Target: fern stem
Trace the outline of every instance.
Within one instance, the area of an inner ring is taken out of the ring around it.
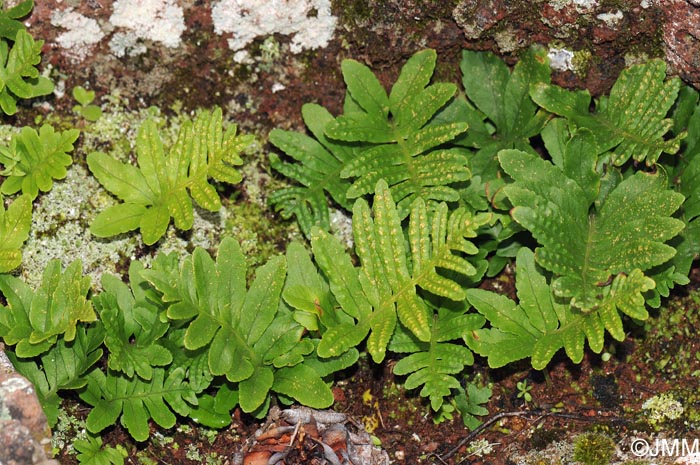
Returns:
[[[553,383],[548,369],[544,368],[546,369],[541,370],[541,371],[543,375],[548,389],[551,390],[553,389]]]

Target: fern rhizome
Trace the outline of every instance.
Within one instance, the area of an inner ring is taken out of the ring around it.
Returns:
[[[477,427],[491,390],[473,379],[469,368],[480,355],[494,369],[525,358],[542,371],[561,348],[573,362],[581,362],[586,345],[594,353],[602,352],[607,334],[620,341],[630,320],[643,321],[675,285],[687,284],[692,261],[700,250],[700,107],[698,93],[665,76],[665,65],[658,59],[624,70],[608,96],[593,100],[587,92],[566,90],[552,84],[545,50],[533,47],[512,70],[492,54],[464,51],[461,64],[462,86],[432,81],[437,58],[433,50],[420,51],[408,60],[388,92],[368,67],[351,59],[341,64],[347,91],[341,116],[310,102],[301,109],[308,134],[273,129],[268,140],[280,151],[270,154],[270,166],[289,181],[268,199],[283,218],[295,218],[307,241],[289,243],[286,253],[249,272],[241,247],[234,238],[223,238],[214,254],[199,247],[185,257],[161,253],[149,265],[133,260],[126,279],[105,275],[96,294],[77,261],[65,269],[52,261],[36,290],[10,274],[0,275],[0,334],[17,369],[34,383],[51,422],[55,422],[63,391],[74,390],[91,409],[86,428],[95,436],[118,420],[138,442],[148,438],[150,420],[164,428],[173,427],[179,414],[216,429],[229,425],[233,407],[262,418],[274,401],[326,408],[334,402],[329,384],[335,373],[355,364],[364,350],[376,364],[394,358],[394,373],[427,398],[438,422],[458,410],[469,428]],[[157,244],[171,222],[180,230],[192,228],[194,203],[213,212],[223,205],[216,183],[239,183],[240,154],[253,140],[224,123],[221,110],[202,111],[182,126],[172,147],[164,147],[154,121],[144,123],[137,135],[135,164],[117,160],[105,152],[87,155],[89,170],[117,200],[90,225],[93,235],[104,238],[139,230],[144,244]],[[31,200],[64,176],[78,132],[58,133],[46,125],[38,132],[25,128],[0,154],[4,178],[0,193],[17,196],[0,211],[0,272],[18,268],[31,220]],[[484,277],[497,275],[508,261],[515,261],[517,300],[478,288]],[[333,210],[352,218],[351,250],[330,229]],[[100,448],[101,438],[92,436],[79,444],[81,452]]]

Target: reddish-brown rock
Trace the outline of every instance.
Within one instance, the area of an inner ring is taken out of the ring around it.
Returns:
[[[677,74],[685,81],[696,87],[700,87],[700,2],[689,0],[670,0],[662,2],[666,21],[663,28],[663,37],[666,54],[666,61],[670,65],[671,71]]]
[[[57,461],[47,458],[51,451],[51,433],[45,416],[33,386],[28,380],[14,371],[3,351],[3,345],[0,343],[0,445],[0,464],[7,465],[58,465]]]

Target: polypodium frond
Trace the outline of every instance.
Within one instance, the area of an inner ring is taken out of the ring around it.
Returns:
[[[464,299],[464,291],[459,284],[438,270],[446,270],[468,276],[476,273],[476,269],[462,254],[475,254],[478,249],[465,238],[474,237],[477,228],[489,220],[487,215],[473,216],[461,208],[448,217],[446,204],[439,205],[431,215],[422,199],[416,199],[411,208],[408,238],[408,251],[398,212],[386,182],[380,181],[376,187],[372,211],[364,199],[358,199],[354,205],[353,226],[356,250],[362,264],[359,270],[354,269],[348,259],[334,260],[319,255],[325,250],[328,254],[339,249],[331,237],[317,230],[311,238],[317,262],[330,282],[331,287],[344,311],[356,319],[356,323],[342,323],[326,330],[317,350],[322,357],[336,356],[355,346],[370,333],[367,346],[374,360],[379,362],[384,359],[386,348],[393,333],[398,319],[419,341],[430,341],[430,328],[431,312],[418,292],[418,288],[433,294],[455,300]]]
[[[431,406],[434,411],[438,411],[443,405],[444,398],[452,394],[452,390],[460,387],[460,382],[455,376],[463,371],[465,366],[473,364],[474,358],[470,349],[464,346],[461,340],[473,331],[483,326],[484,318],[477,314],[465,314],[466,308],[463,304],[461,309],[440,308],[430,321],[430,341],[419,341],[411,334],[400,327],[395,333],[389,345],[389,349],[398,353],[411,353],[399,360],[392,371],[397,375],[408,375],[404,385],[405,389],[414,389],[422,386],[421,396],[430,398]],[[449,342],[459,339],[461,342]]]
[[[692,87],[683,85],[679,92],[679,96],[674,105],[672,114],[674,135],[688,135],[682,141],[680,155],[664,162],[664,166],[668,171],[669,185],[685,196],[685,200],[676,217],[682,220],[686,226],[672,242],[677,251],[673,259],[654,270],[652,277],[657,283],[657,288],[647,295],[647,304],[657,308],[661,305],[661,297],[668,297],[672,288],[679,284],[684,285],[690,282],[689,277],[691,268],[700,253],[700,103],[700,94]]]
[[[26,29],[22,19],[29,15],[34,6],[34,0],[24,0],[15,5],[10,8],[0,11],[0,37],[7,39],[14,40],[18,31]]]
[[[330,216],[325,192],[329,194],[338,205],[349,210],[350,208],[346,195],[350,182],[341,178],[340,173],[344,166],[354,155],[355,149],[349,144],[332,140],[325,136],[325,128],[333,119],[332,115],[321,106],[314,104],[305,104],[302,108],[303,118],[314,138],[296,132],[273,129],[269,136],[269,141],[298,162],[294,164],[281,161],[275,153],[269,155],[272,168],[302,185],[283,188],[272,193],[268,199],[284,219],[295,216],[301,229],[306,235],[310,234],[311,227],[315,225],[327,230],[330,228]]]
[[[657,287],[647,296],[647,304],[657,308],[661,305],[661,297],[668,297],[672,288],[689,283],[690,270],[694,261],[700,253],[700,145],[700,107],[698,103],[700,96],[697,91],[684,85],[681,90],[673,112],[675,134],[688,133],[682,144],[682,156],[674,157],[670,164],[665,162],[664,166],[668,171],[669,185],[684,195],[685,199],[676,217],[682,220],[686,226],[672,242],[677,252],[671,260],[655,270],[651,277],[656,281]]]
[[[78,260],[74,261],[62,273],[60,260],[52,260],[44,271],[41,284],[35,292],[20,279],[9,275],[0,275],[0,291],[7,302],[7,306],[0,306],[0,334],[7,345],[16,345],[15,352],[18,357],[33,357],[45,352],[55,344],[60,336],[67,342],[71,342],[75,338],[78,322],[94,322],[96,318],[92,305],[86,298],[90,287],[90,278],[82,275],[82,263]]]
[[[561,303],[555,296],[552,288],[541,271],[536,267],[534,254],[528,248],[520,248],[516,262],[516,284],[519,303],[515,302],[506,297],[481,289],[468,289],[467,294],[468,301],[491,323],[489,328],[476,329],[467,336],[468,346],[477,353],[488,358],[489,367],[496,368],[517,360],[530,357],[533,368],[542,370],[560,348],[564,348],[569,358],[576,363],[581,362],[586,339],[593,352],[600,353],[604,346],[606,329],[618,342],[625,338],[620,312],[642,321],[648,317],[644,304],[643,293],[654,287],[654,282],[637,269],[632,270],[628,275],[620,274],[613,279],[611,285],[603,288],[597,308],[590,310],[583,310],[568,303]]]
[[[464,50],[460,66],[462,73],[462,81],[467,98],[488,119],[489,124],[468,117],[475,111],[463,103],[460,118],[472,121],[465,141],[459,141],[478,150],[470,160],[473,174],[482,178],[482,182],[492,182],[496,180],[499,168],[496,156],[499,150],[513,148],[525,151],[532,151],[528,140],[540,132],[547,120],[548,114],[537,106],[530,97],[530,88],[536,84],[549,84],[551,72],[544,48],[530,48],[521,58],[511,72],[506,64],[498,57],[491,53]]]
[[[137,441],[145,441],[149,436],[150,431],[149,424],[150,419],[163,428],[172,428],[177,420],[174,412],[184,416],[188,414],[192,405],[197,405],[197,399],[192,389],[185,380],[185,370],[181,367],[168,370],[156,366],[151,380],[145,381],[138,377],[130,378],[123,374],[108,373],[107,376],[102,370],[93,370],[87,377],[88,381],[87,389],[80,394],[81,399],[93,406],[87,418],[87,429],[94,434],[115,424],[121,416],[121,423]]]
[[[456,86],[448,83],[430,83],[436,61],[436,51],[428,49],[417,53],[409,59],[388,96],[375,76],[365,65],[353,60],[345,60],[342,64],[343,75],[348,88],[345,113],[329,123],[326,129],[327,136],[335,140],[365,144],[364,148],[342,168],[341,177],[354,179],[352,186],[347,190],[347,197],[353,199],[372,192],[380,178],[387,182],[396,201],[402,218],[407,215],[412,201],[419,197],[425,200],[456,201],[460,195],[449,185],[469,179],[467,150],[447,145],[468,129],[465,122],[430,123],[431,118],[455,96]]]
[[[596,310],[605,294],[611,290],[615,280],[626,274],[631,278],[634,269],[642,272],[667,261],[675,254],[675,249],[664,243],[677,235],[684,226],[683,222],[671,216],[683,202],[683,196],[669,189],[663,172],[660,168],[656,173],[639,172],[601,188],[601,177],[583,175],[584,170],[594,170],[595,161],[585,169],[578,163],[564,164],[564,170],[534,155],[514,150],[499,153],[499,159],[503,168],[515,181],[504,189],[514,207],[511,212],[514,219],[531,232],[541,245],[536,252],[537,262],[555,274],[553,288],[560,297],[570,299],[572,305],[584,311]],[[572,139],[569,146],[574,148],[576,140]],[[578,148],[571,153],[579,155]]]
[[[100,320],[106,329],[105,345],[109,351],[108,367],[116,372],[122,372],[131,378],[136,374],[145,380],[150,380],[153,376],[153,367],[169,365],[173,359],[172,354],[159,341],[169,328],[169,324],[159,320],[159,307],[144,299],[138,299],[132,294],[132,289],[138,290],[145,282],[140,276],[142,266],[140,262],[134,261],[129,268],[130,286],[128,286],[117,277],[106,274],[102,276],[102,292],[92,299],[100,316]]]
[[[41,62],[41,50],[44,40],[35,41],[29,33],[22,28],[17,30],[13,38],[14,42],[11,47],[7,40],[0,40],[0,108],[6,115],[12,115],[17,112],[17,99],[27,99],[49,94],[53,91],[54,87],[52,82],[46,77],[40,75],[39,70],[35,67]],[[22,2],[15,11],[9,10],[12,14],[21,14],[31,9],[32,4]],[[7,35],[7,21],[4,25],[0,25],[0,35]]]
[[[2,195],[0,198],[0,272],[5,273],[10,271],[17,267],[21,264],[22,258],[21,248],[23,243],[27,240],[31,224],[32,210],[32,202],[29,196],[24,195],[15,199],[6,210],[3,203]]]
[[[673,121],[666,116],[677,97],[681,81],[677,77],[666,80],[666,64],[661,60],[652,60],[644,64],[632,66],[622,72],[611,90],[609,98],[601,98],[594,113],[590,113],[591,97],[588,91],[569,91],[556,86],[543,83],[534,86],[531,93],[533,100],[550,112],[563,116],[576,125],[591,130],[602,151],[612,151],[611,159],[618,167],[631,158],[651,166],[655,164],[661,153],[676,153],[685,134],[681,133],[670,139],[665,139],[665,135],[673,125]]]
[[[104,329],[98,325],[86,328],[82,327],[78,328],[74,340],[68,342],[61,336],[55,344],[39,358],[19,358],[13,351],[6,351],[16,370],[23,376],[30,380],[36,389],[37,395],[51,427],[55,425],[58,419],[59,409],[62,400],[58,393],[59,390],[76,390],[84,387],[87,382],[85,374],[103,355],[102,343],[104,338]]]
[[[162,300],[168,304],[167,318],[185,323],[184,347],[189,350],[206,350],[209,370],[215,376],[222,375],[237,386],[239,404],[244,411],[252,412],[265,406],[271,389],[315,407],[326,408],[333,402],[332,393],[314,370],[304,364],[304,357],[314,350],[313,344],[307,339],[302,339],[304,328],[293,319],[291,312],[279,304],[286,274],[286,261],[284,257],[275,257],[257,270],[256,277],[248,289],[246,282],[245,258],[238,243],[230,238],[224,238],[214,261],[205,250],[198,248],[178,266],[157,266],[140,274],[162,293]]]
[[[20,133],[13,136],[9,147],[0,147],[0,163],[5,167],[0,174],[7,176],[0,186],[0,191],[4,194],[13,194],[20,191],[33,199],[38,195],[39,191],[45,192],[51,189],[54,179],[64,179],[67,173],[66,169],[73,161],[69,153],[74,149],[73,144],[79,136],[79,131],[74,129],[57,133],[51,125],[43,124],[38,132],[31,127],[23,127]]]
[[[201,111],[193,122],[187,121],[181,127],[176,141],[167,157],[154,120],[146,121],[139,129],[136,144],[138,167],[117,161],[105,153],[97,152],[90,153],[87,158],[88,165],[91,171],[104,187],[123,202],[108,208],[97,216],[90,228],[92,233],[99,237],[107,237],[140,228],[144,243],[151,245],[163,236],[172,218],[177,228],[187,230],[191,228],[194,220],[191,196],[201,208],[216,212],[221,206],[219,195],[207,179],[212,178],[229,183],[239,183],[242,176],[232,167],[242,163],[238,155],[251,141],[251,136],[236,136],[236,126],[231,126],[224,132],[222,128],[222,112],[218,108],[210,112]]]

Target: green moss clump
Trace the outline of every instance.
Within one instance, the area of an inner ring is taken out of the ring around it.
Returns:
[[[582,50],[574,51],[574,55],[572,61],[573,71],[578,77],[583,78],[586,76],[591,65],[592,59],[593,58],[592,53],[588,50],[584,49]]]
[[[609,437],[596,433],[587,433],[577,437],[574,443],[574,460],[581,462],[586,465],[606,465],[610,463],[615,451],[615,444]]]

